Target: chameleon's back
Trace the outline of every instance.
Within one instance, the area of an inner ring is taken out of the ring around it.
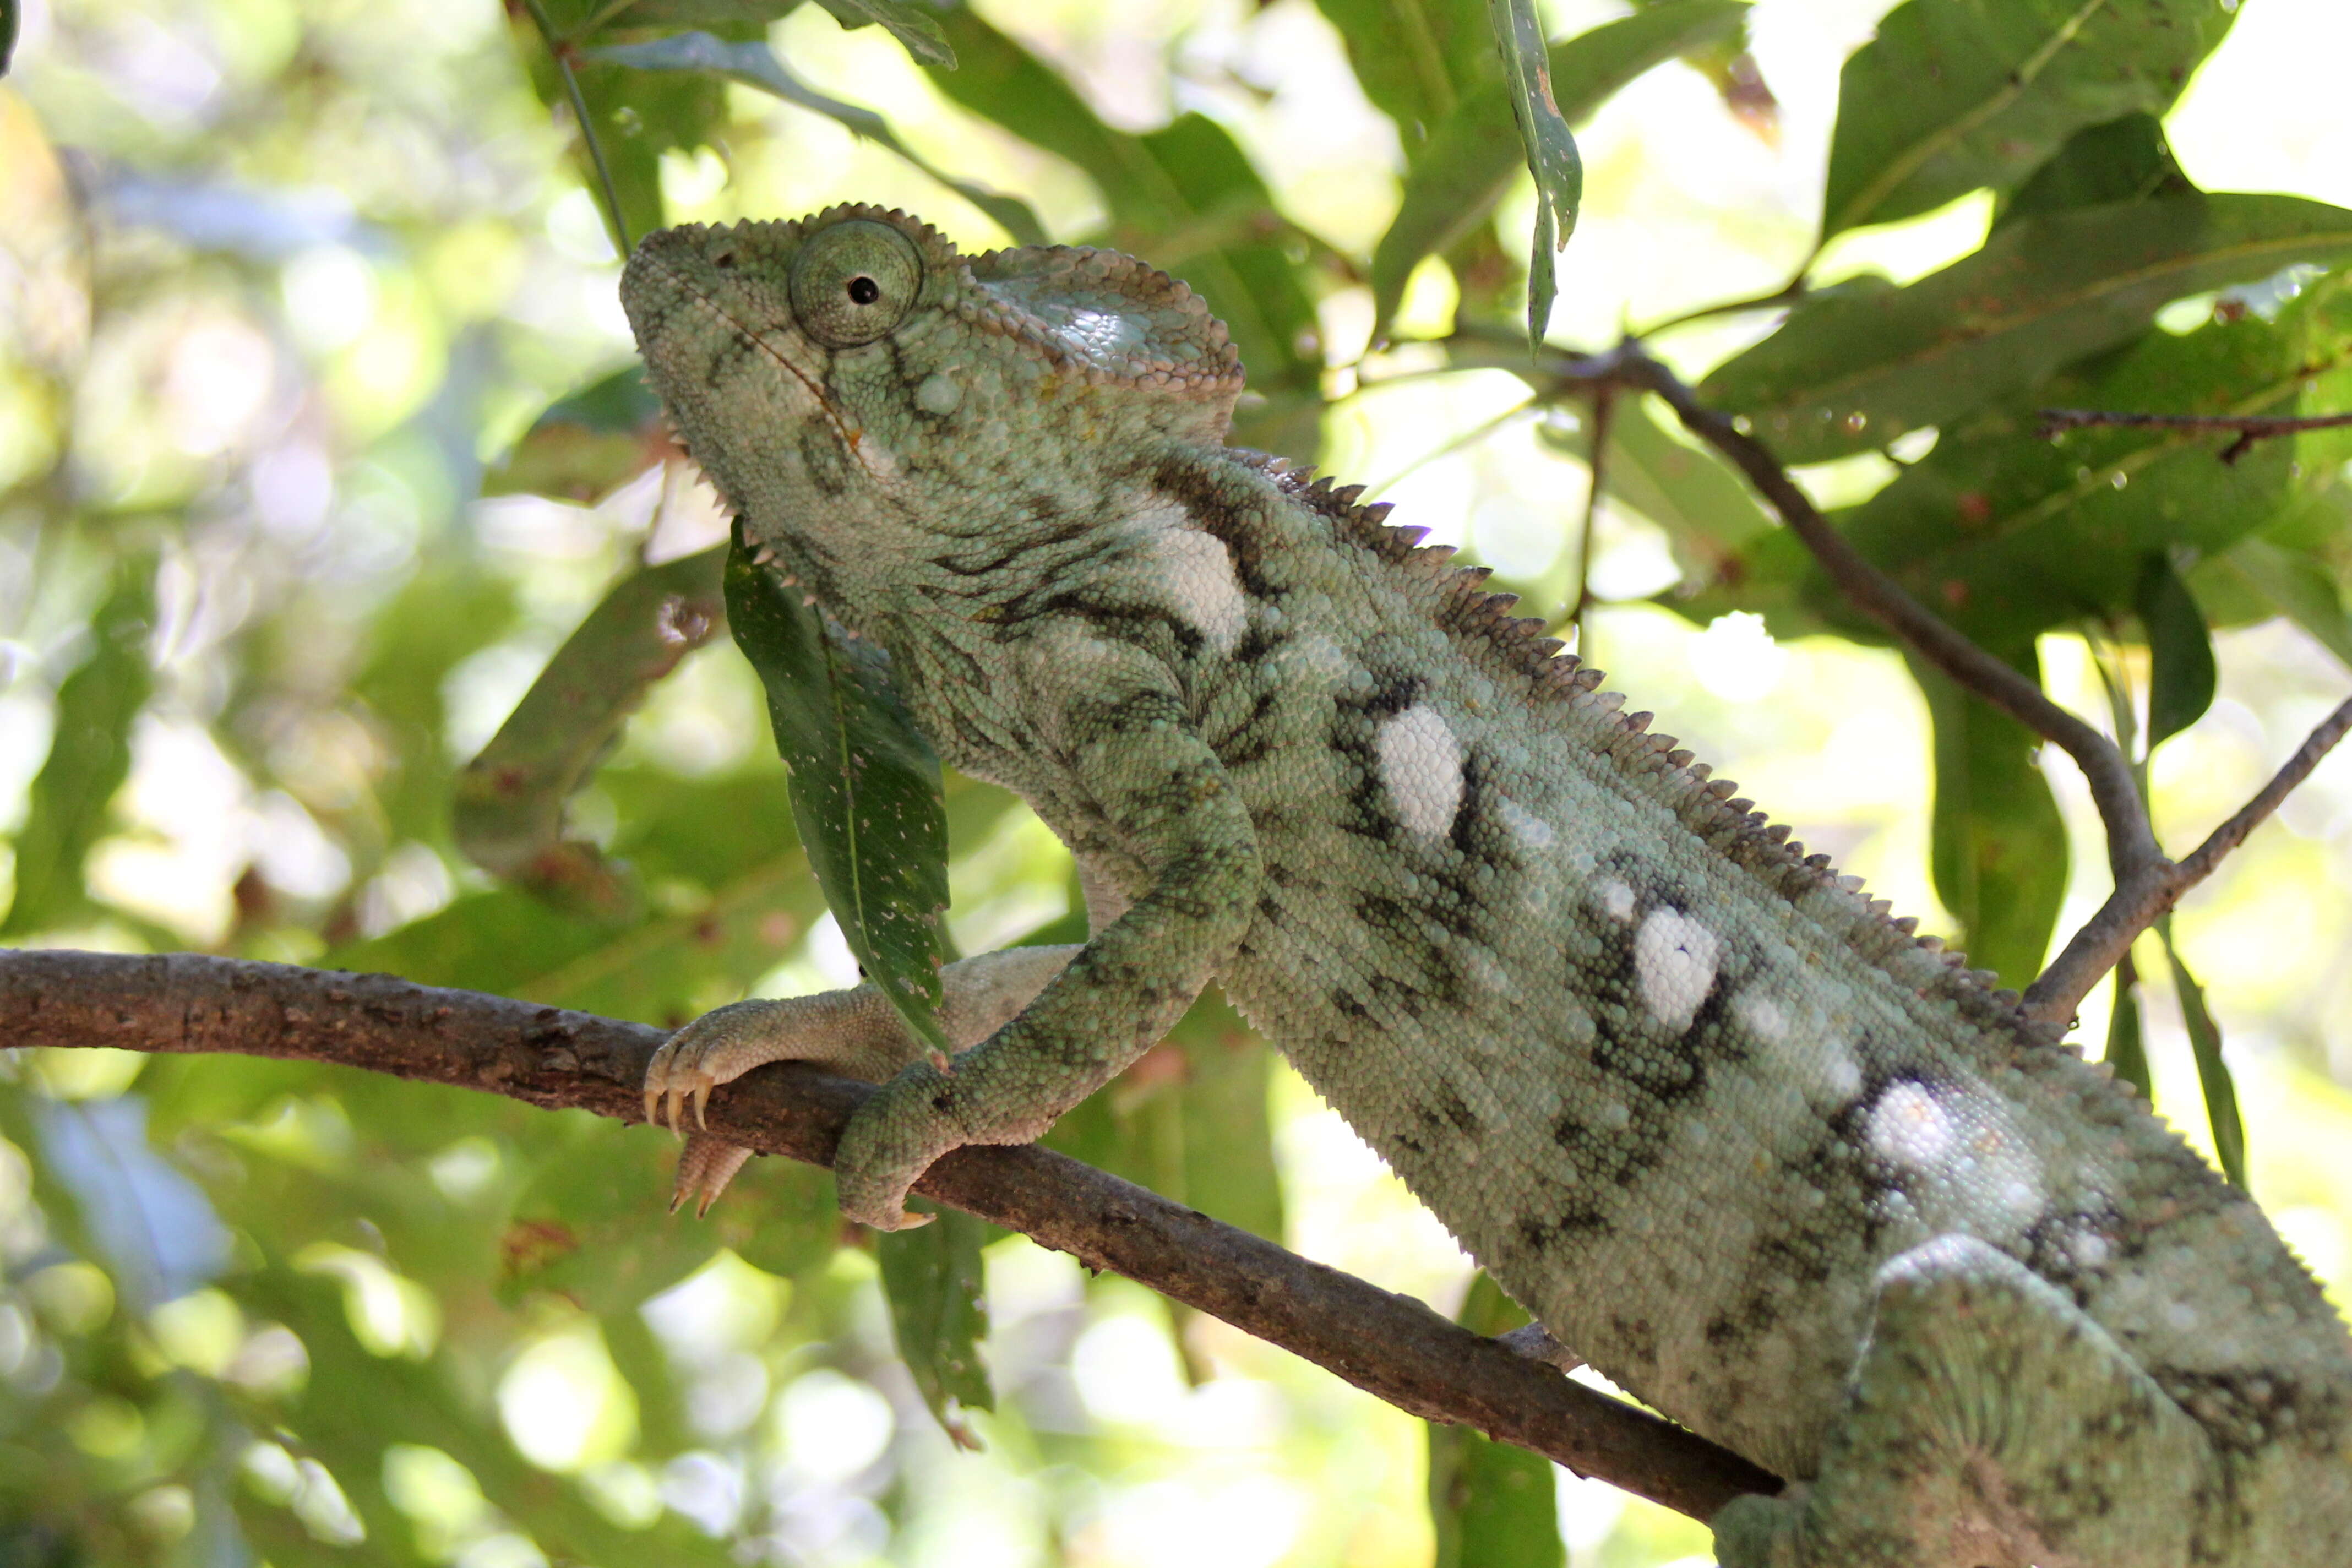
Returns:
[[[2344,1531],[2348,1368],[2342,1326],[2259,1214],[2106,1074],[2026,1028],[2012,1005],[1729,806],[1475,587],[1371,512],[1238,456],[1201,468],[1194,503],[1248,571],[1254,614],[1227,658],[1197,653],[1194,701],[1205,732],[1251,805],[1265,866],[1264,900],[1225,982],[1238,1002],[1494,1274],[1574,1352],[1663,1411],[1789,1475],[1812,1473],[1858,1354],[1882,1264],[1941,1235],[1979,1237],[2068,1294],[2217,1437],[2250,1451],[2305,1424],[2319,1507]]]

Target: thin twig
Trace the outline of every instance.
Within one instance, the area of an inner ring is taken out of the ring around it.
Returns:
[[[524,5],[541,36],[560,75],[599,182],[603,199],[623,258],[626,259],[634,247],[605,155],[595,134],[587,107],[570,61],[573,46],[568,38],[558,38],[541,0],[524,0]]]
[[[1582,521],[1577,566],[1577,590],[1570,619],[1575,633],[1574,650],[1583,662],[1594,662],[1595,655],[1587,639],[1586,614],[1593,602],[1591,583],[1591,553],[1598,513],[1605,489],[1607,445],[1612,422],[1616,392],[1612,386],[1603,385],[1594,388],[1588,446],[1588,495]]]
[[[2038,411],[2038,433],[2044,440],[2072,429],[2102,426],[2152,428],[2236,433],[2236,439],[2218,454],[2222,463],[2233,464],[2258,441],[2280,436],[2352,426],[2352,413],[2304,416],[2164,414],[2054,408]]]
[[[1606,353],[1543,361],[1538,370],[1582,387],[1603,382],[1655,393],[1672,407],[1686,428],[1729,458],[1774,508],[1849,599],[1951,678],[2065,750],[2083,771],[2107,833],[2111,862],[2118,875],[2162,858],[2137,794],[2127,760],[2111,740],[2046,696],[2038,685],[1986,651],[1924,606],[1895,580],[1868,561],[1829,522],[1768,448],[1727,416],[1703,405],[1690,387],[1635,344],[1630,342]]]
[[[1534,374],[1579,389],[1615,388],[1654,392],[1672,407],[1687,429],[1731,460],[1772,506],[1846,596],[1943,672],[2066,751],[2083,770],[2106,833],[2115,891],[2021,998],[2025,1015],[2034,1022],[2068,1026],[2082,999],[2148,927],[2244,839],[2352,729],[2352,700],[2322,722],[2266,787],[2179,865],[2165,858],[2154,836],[2137,771],[2123,747],[2048,698],[2036,684],[1990,654],[1929,611],[1891,577],[1867,561],[1823,516],[1766,447],[1745,431],[1738,421],[1701,403],[1693,390],[1631,340],[1606,353],[1542,358]],[[1452,345],[1490,358],[1493,347],[1474,332],[1458,337]]]
[[[1741,1493],[1778,1491],[1778,1479],[1684,1429],[1580,1385],[1447,1320],[1415,1300],[1381,1289],[1059,1154],[1033,1146],[962,1148],[934,1163],[916,1190],[1075,1256],[1090,1268],[1114,1270],[1306,1358],[1417,1416],[1470,1426],[1702,1521]],[[640,1122],[644,1070],[664,1031],[576,1012],[400,980],[188,954],[150,956],[0,950],[0,1037],[16,1046],[106,1047],[150,1052],[224,1052],[331,1063]],[[762,1068],[730,1085],[709,1104],[709,1128],[732,1144],[829,1165],[843,1124],[873,1088],[792,1067]],[[646,1225],[666,1223],[648,1192]]]
[[[2173,908],[2182,895],[2212,874],[2221,860],[2268,818],[2352,728],[2352,700],[2347,700],[2321,722],[2270,782],[2246,805],[2214,830],[2196,850],[2177,864],[2156,862],[2121,880],[2104,905],[2077,932],[2023,996],[2026,1014],[2038,1020],[2063,1023],[2071,1018],[2084,995],[2129,948],[2134,939]]]

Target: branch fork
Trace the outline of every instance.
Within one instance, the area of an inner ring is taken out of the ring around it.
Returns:
[[[2081,769],[2105,827],[2115,890],[2022,995],[2022,1011],[2034,1023],[2070,1027],[2082,999],[2149,928],[2267,818],[2352,727],[2352,699],[2330,714],[2261,791],[2183,860],[2168,859],[2155,837],[2132,763],[2118,743],[2050,699],[2039,686],[1960,633],[1863,555],[1821,512],[1774,455],[1734,417],[1703,405],[1692,388],[1633,340],[1601,353],[1545,355],[1534,369],[1555,386],[1580,388],[1603,398],[1620,391],[1653,392],[1667,403],[1689,432],[1718,451],[1744,474],[1849,599],[1943,673],[2063,749]],[[2352,414],[2305,419],[2105,414],[2062,410],[2044,413],[2046,430],[2102,423],[2236,429],[2241,440],[2221,456],[2228,460],[2253,438],[2352,423]]]

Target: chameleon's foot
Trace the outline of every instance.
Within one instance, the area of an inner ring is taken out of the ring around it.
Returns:
[[[1748,1495],[1738,1498],[1717,1511],[1712,1521],[1715,1552],[1721,1568],[1791,1568],[1803,1562],[1797,1539],[1802,1521],[1803,1483],[1794,1483],[1779,1497]]]
[[[679,1157],[669,1208],[673,1215],[690,1199],[694,1202],[696,1217],[703,1217],[753,1152],[700,1132],[688,1135]]]
[[[972,1140],[957,1113],[957,1085],[950,1074],[925,1061],[904,1069],[857,1109],[845,1128],[834,1163],[839,1206],[846,1217],[881,1231],[914,1228],[932,1217],[906,1209],[907,1192],[936,1159]]]
[[[697,1130],[705,1127],[705,1109],[711,1090],[769,1061],[792,1058],[796,1053],[779,1027],[787,1013],[783,1004],[769,1000],[752,1000],[714,1009],[681,1027],[656,1052],[648,1066],[644,1086],[646,1117],[649,1122],[666,1122],[675,1133],[682,1133],[681,1111],[690,1103]]]

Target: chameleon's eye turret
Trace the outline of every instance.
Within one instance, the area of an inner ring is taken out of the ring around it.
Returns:
[[[797,321],[809,335],[830,348],[847,348],[876,341],[896,327],[912,305],[922,280],[922,261],[910,239],[885,224],[860,219],[839,223],[812,237],[793,260],[789,279],[790,298]]]

